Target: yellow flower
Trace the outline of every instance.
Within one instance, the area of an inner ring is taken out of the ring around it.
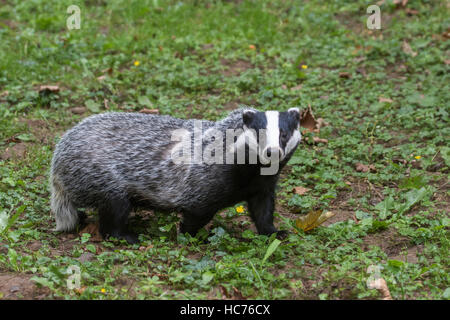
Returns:
[[[306,65],[301,65],[302,70],[303,69],[307,69],[309,67]]]
[[[136,66],[136,67],[140,65],[140,61],[136,61],[138,60],[134,61],[134,66]]]
[[[241,206],[239,206],[236,208],[236,212],[239,213],[243,213],[244,212],[244,208],[241,204]]]
[[[421,156],[415,156],[415,159],[420,160],[421,158]]]
[[[103,287],[101,290],[102,293],[105,293],[106,291]]]

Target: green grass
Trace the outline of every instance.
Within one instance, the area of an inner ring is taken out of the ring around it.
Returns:
[[[0,8],[0,227],[0,276],[8,275],[36,283],[40,298],[93,299],[218,299],[235,298],[296,299],[379,299],[379,293],[366,286],[369,265],[382,266],[381,276],[385,279],[394,299],[449,299],[449,166],[450,162],[448,33],[449,17],[445,1],[410,1],[406,8],[415,10],[412,14],[388,0],[381,6],[382,30],[368,31],[366,25],[368,1],[157,1],[81,1],[81,30],[66,29],[67,10],[72,1],[32,1],[4,0]],[[263,110],[311,106],[316,116],[329,123],[315,134],[329,141],[325,144],[302,143],[280,178],[275,222],[283,229],[292,231],[286,242],[269,247],[275,238],[256,235],[247,213],[238,213],[232,207],[217,215],[207,230],[192,239],[176,233],[177,215],[138,213],[132,223],[141,234],[142,244],[133,246],[120,242],[98,242],[86,232],[72,235],[53,233],[54,221],[50,214],[47,178],[52,151],[62,133],[87,115],[113,110],[128,111],[157,108],[162,113],[184,118],[218,119],[242,102]],[[336,212],[332,221],[308,233],[295,229],[295,218],[316,208]],[[66,269],[73,264],[81,267],[81,291],[68,290]],[[59,93],[39,92],[39,85],[59,85]],[[303,197],[291,193],[296,185],[311,189]],[[356,172],[357,163],[374,166],[369,172]],[[11,298],[10,291],[0,285],[0,297]],[[417,55],[406,54],[402,45],[406,41]],[[37,294],[17,294],[14,298],[35,298]],[[85,107],[82,115],[72,113],[73,107]],[[91,257],[84,263],[78,257]],[[392,99],[381,103],[379,97]]]

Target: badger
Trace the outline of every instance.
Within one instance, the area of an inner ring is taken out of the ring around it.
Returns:
[[[301,140],[299,108],[292,108],[287,111],[259,111],[250,107],[241,106],[219,121],[174,118],[169,116],[120,112],[109,112],[88,117],[66,132],[57,144],[52,158],[50,174],[51,208],[56,220],[56,231],[72,231],[84,216],[82,209],[98,210],[100,233],[106,240],[109,236],[133,243],[138,243],[138,236],[128,229],[128,216],[131,211],[139,208],[182,213],[179,232],[194,235],[209,222],[218,211],[241,202],[247,202],[249,212],[259,234],[266,235],[277,233],[277,237],[285,237],[287,232],[277,230],[273,222],[276,184],[281,170],[293,154]],[[210,150],[210,157],[204,161],[194,154],[196,149]],[[267,170],[273,167],[277,170]]]

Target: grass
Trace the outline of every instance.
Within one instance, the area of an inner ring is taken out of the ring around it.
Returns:
[[[449,20],[445,1],[410,1],[406,8],[387,0],[381,6],[382,30],[367,30],[367,1],[178,1],[78,1],[81,11],[81,30],[66,29],[67,8],[73,1],[32,1],[4,0],[0,9],[0,227],[0,297],[46,299],[256,299],[379,299],[378,291],[366,287],[369,266],[379,266],[394,299],[449,299],[449,190],[448,179],[450,159],[449,133]],[[210,225],[194,239],[176,233],[179,216],[139,211],[131,222],[141,234],[141,245],[100,241],[92,230],[80,230],[73,234],[53,233],[54,221],[49,210],[48,173],[53,148],[63,132],[88,115],[108,111],[138,111],[147,107],[176,117],[218,119],[242,103],[264,110],[311,106],[315,114],[329,123],[315,134],[329,143],[310,144],[303,142],[284,171],[277,191],[276,224],[292,234],[278,246],[273,237],[257,236],[246,211],[239,213],[232,207],[218,214]],[[337,215],[325,224],[307,233],[295,228],[295,218],[314,209],[333,211]],[[67,268],[74,265],[81,269],[81,289],[69,290]],[[59,85],[58,92],[38,91],[41,85]],[[299,185],[310,189],[304,196],[296,195],[291,190]],[[367,172],[355,170],[358,163],[371,167]]]

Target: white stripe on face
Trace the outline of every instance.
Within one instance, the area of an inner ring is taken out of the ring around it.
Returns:
[[[266,136],[267,141],[266,142],[266,147],[279,148],[280,148],[279,141],[280,134],[279,125],[279,112],[277,111],[266,111],[265,113],[267,121]]]
[[[286,145],[285,152],[286,155],[290,153],[297,145],[300,142],[301,138],[301,134],[299,130],[297,129],[296,129],[288,141]]]

